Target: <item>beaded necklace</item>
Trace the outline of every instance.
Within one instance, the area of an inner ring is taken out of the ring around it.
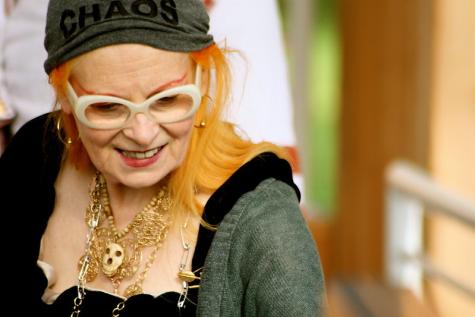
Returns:
[[[79,316],[80,308],[85,295],[85,284],[94,280],[101,271],[109,278],[116,295],[123,279],[133,277],[138,271],[142,258],[142,249],[146,247],[153,247],[143,269],[134,282],[125,289],[124,296],[128,298],[134,295],[143,293],[142,284],[157,255],[159,249],[168,232],[168,223],[167,216],[171,203],[167,189],[163,187],[144,209],[135,215],[134,219],[120,232],[115,225],[109,202],[107,190],[104,178],[100,173],[96,173],[94,180],[95,184],[90,193],[90,204],[86,212],[86,223],[89,229],[86,239],[86,246],[84,254],[79,261],[78,294],[74,300],[74,306],[72,316]],[[112,316],[119,316],[120,311],[126,306],[123,300],[113,311]],[[107,218],[107,224],[103,220]]]

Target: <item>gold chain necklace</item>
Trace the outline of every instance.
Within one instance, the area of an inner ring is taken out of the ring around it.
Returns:
[[[86,211],[90,214],[89,220],[87,221],[88,231],[86,238],[86,243],[85,254],[81,259],[78,277],[77,294],[73,302],[74,306],[70,317],[78,317],[81,310],[82,303],[86,295],[85,288],[86,280],[86,276],[90,268],[91,260],[91,248],[94,238],[94,234],[99,222],[102,211],[102,206],[100,203],[100,186],[98,180],[99,173],[96,173],[94,180],[95,185],[94,186],[90,193],[90,203]]]
[[[168,229],[168,222],[165,215],[170,208],[171,202],[166,188],[162,188],[144,209],[135,215],[134,219],[120,232],[115,225],[109,202],[106,184],[103,176],[99,174],[96,178],[99,201],[102,212],[99,216],[99,224],[93,233],[93,238],[88,250],[90,254],[88,269],[85,275],[85,282],[92,282],[97,276],[101,272],[110,279],[115,293],[118,294],[119,286],[124,279],[133,277],[139,269],[142,259],[142,250],[146,247],[154,247],[144,265],[144,269],[138,276],[135,282],[127,287],[124,293],[125,298],[142,293],[142,284],[157,255],[158,250],[166,237]],[[93,208],[88,208],[86,215],[86,223],[90,222],[95,216]],[[87,252],[79,261],[80,268],[83,263]],[[94,198],[91,193],[91,200]],[[107,223],[103,220],[107,218]]]

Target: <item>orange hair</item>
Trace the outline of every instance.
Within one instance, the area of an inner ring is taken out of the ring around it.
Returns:
[[[255,144],[242,138],[236,134],[234,125],[221,119],[222,112],[227,102],[230,82],[230,73],[224,52],[214,44],[202,50],[190,53],[192,59],[201,66],[202,70],[207,73],[208,79],[207,95],[210,95],[210,82],[214,82],[213,96],[208,98],[204,97],[195,117],[195,126],[199,125],[202,120],[206,123],[205,128],[198,128],[193,130],[188,150],[185,158],[181,165],[169,175],[169,188],[175,203],[174,209],[178,212],[177,217],[183,217],[189,209],[201,216],[204,208],[196,199],[196,192],[211,194],[223,184],[238,168],[251,159],[261,153],[270,151],[275,153],[280,157],[288,159],[288,155],[284,149],[267,142]],[[56,92],[58,100],[64,97],[65,84],[69,76],[74,60],[67,62],[53,70],[50,74],[50,81]],[[68,156],[77,168],[84,168],[90,161],[82,144],[79,140],[70,146]],[[60,115],[64,123],[64,129],[67,136],[75,139],[78,133],[74,119],[72,115],[68,115],[61,111]]]

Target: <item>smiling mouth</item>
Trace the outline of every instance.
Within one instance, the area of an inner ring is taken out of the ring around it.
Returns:
[[[119,150],[124,156],[133,159],[147,159],[151,158],[159,152],[164,146],[162,146],[144,152],[136,151],[131,151]]]

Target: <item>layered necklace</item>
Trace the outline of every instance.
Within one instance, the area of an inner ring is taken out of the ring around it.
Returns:
[[[88,270],[84,270],[82,277],[85,283],[92,282],[101,272],[111,281],[114,293],[118,295],[121,282],[125,279],[134,277],[140,269],[142,258],[142,251],[148,247],[154,247],[146,261],[142,272],[137,275],[136,281],[126,288],[123,295],[127,298],[137,294],[143,293],[142,284],[157,255],[158,251],[167,235],[169,225],[168,221],[171,202],[167,188],[162,188],[152,199],[143,210],[137,213],[132,220],[124,229],[120,230],[116,227],[111,209],[105,180],[101,174],[97,173],[95,179],[95,185],[90,195],[91,200],[90,205],[86,212],[86,223],[90,229],[86,251],[79,261],[80,273],[86,265]]]
[[[89,230],[86,239],[86,245],[84,254],[80,259],[78,264],[79,270],[77,290],[77,295],[74,300],[74,307],[71,316],[79,316],[82,303],[86,295],[85,288],[86,283],[93,282],[100,273],[104,274],[111,282],[115,294],[119,294],[119,288],[123,280],[132,278],[137,275],[134,282],[127,286],[123,294],[124,298],[143,293],[142,285],[149,270],[155,261],[158,251],[167,235],[169,224],[171,200],[167,187],[163,187],[152,199],[143,210],[137,213],[132,220],[124,229],[120,230],[116,227],[110,204],[105,179],[98,171],[94,178],[94,186],[90,192],[90,203],[86,211],[85,219]],[[182,283],[182,291],[177,305],[180,309],[184,307],[187,300],[188,290],[192,288],[198,288],[199,285],[190,286],[189,283],[200,279],[201,268],[194,272],[186,271],[185,267],[189,257],[190,249],[190,243],[185,240],[183,230],[187,229],[187,220],[180,231],[183,249],[183,253],[179,268],[178,276]],[[147,247],[153,248],[145,263],[142,271],[138,274],[142,261],[142,250]],[[113,310],[111,315],[117,317],[125,307],[125,300],[119,303]]]

